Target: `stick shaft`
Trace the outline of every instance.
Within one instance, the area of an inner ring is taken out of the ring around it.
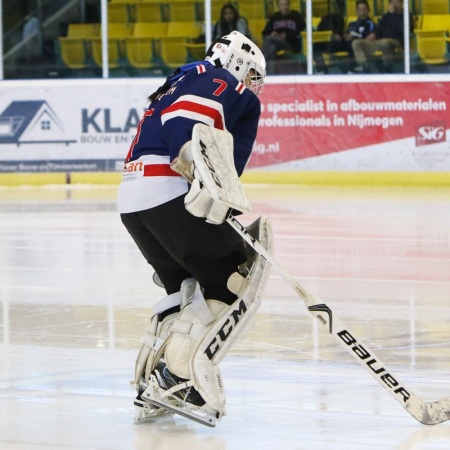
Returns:
[[[415,419],[424,424],[429,425],[436,424],[450,419],[450,397],[434,402],[424,402],[406,387],[387,367],[368,346],[356,337],[341,320],[334,315],[332,310],[316,296],[309,293],[299,284],[297,280],[278,263],[267,249],[247,232],[246,228],[237,221],[234,217],[230,216],[227,221],[236,232],[258,253],[284,278],[304,301],[308,310],[329,333],[333,335],[336,339],[360,365],[366,368],[369,372]]]

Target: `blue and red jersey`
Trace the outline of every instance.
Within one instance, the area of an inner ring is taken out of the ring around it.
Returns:
[[[256,95],[248,89],[224,68],[216,68],[206,61],[202,61],[183,66],[168,80],[168,88],[150,104],[138,126],[137,132],[126,157],[124,177],[119,192],[119,212],[131,212],[156,206],[188,191],[187,183],[171,170],[169,164],[178,154],[181,147],[191,139],[194,125],[200,122],[213,127],[229,131],[233,135],[234,147],[234,159],[237,172],[241,175],[250,157],[256,136],[260,112],[260,102]]]
[[[135,160],[141,156],[147,154],[169,155],[171,161],[176,157],[183,144],[191,139],[193,126],[200,121],[212,127],[229,131],[233,135],[235,164],[239,175],[241,175],[249,159],[256,136],[260,110],[260,103],[256,96],[225,69],[215,67],[206,61],[181,67],[182,73],[176,77],[166,93],[157,100],[152,102],[139,125],[136,137],[132,144],[127,158],[127,162]]]

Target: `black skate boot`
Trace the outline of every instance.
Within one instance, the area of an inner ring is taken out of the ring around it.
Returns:
[[[168,390],[175,386],[180,385],[188,381],[188,380],[179,377],[170,372],[165,363],[159,362],[154,372],[159,384],[159,386],[165,390]],[[184,402],[190,403],[197,406],[202,406],[206,403],[201,396],[195,388],[191,386],[187,388],[176,391],[173,395],[178,398]]]
[[[163,408],[204,425],[211,427],[215,427],[216,419],[220,418],[222,414],[208,406],[208,405],[199,393],[193,386],[193,382],[177,376],[171,373],[164,362],[160,361],[155,369],[152,373],[148,382],[148,386],[145,391],[141,394],[141,398],[152,405]]]

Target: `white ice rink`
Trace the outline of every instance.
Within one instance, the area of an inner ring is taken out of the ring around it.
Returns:
[[[134,426],[133,390],[129,383],[133,377],[134,361],[148,322],[150,305],[165,294],[151,282],[151,271],[123,227],[114,206],[116,189],[105,187],[4,188],[0,190],[0,450],[146,450],[242,450],[341,449],[450,450],[450,422],[428,427],[417,422],[361,367],[332,338],[321,330],[290,286],[273,269],[260,310],[221,365],[227,394],[227,415],[212,429],[179,417]],[[273,222],[276,258],[307,290],[320,296],[360,339],[364,340],[408,387],[424,400],[436,400],[450,395],[450,190],[426,189],[342,189],[269,186],[248,188],[255,212],[240,219],[246,225],[259,214],[266,214]]]

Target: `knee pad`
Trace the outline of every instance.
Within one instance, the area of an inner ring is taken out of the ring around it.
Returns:
[[[229,278],[228,288],[237,294],[238,298],[231,306],[219,301],[211,299],[204,299],[198,286],[194,288],[190,287],[189,301],[182,306],[181,314],[172,323],[165,353],[165,360],[170,371],[182,378],[192,381],[192,385],[196,388],[206,402],[217,411],[223,411],[225,403],[223,384],[218,365],[250,319],[255,313],[259,306],[268,275],[269,267],[266,260],[248,247],[249,258],[242,269],[244,274],[235,273]],[[267,250],[272,251],[272,232],[270,224],[266,218],[261,217],[248,227],[249,234],[261,242]]]

